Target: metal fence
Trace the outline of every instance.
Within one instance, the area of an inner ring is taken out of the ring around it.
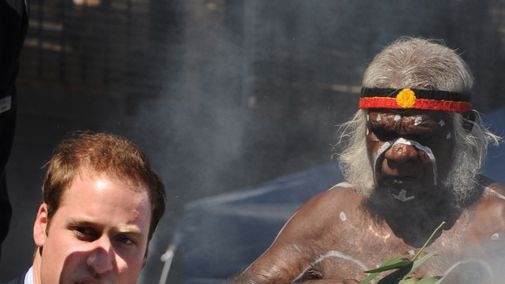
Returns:
[[[91,91],[108,95],[125,95],[125,93],[139,93],[148,94],[160,90],[161,80],[152,69],[160,70],[167,59],[167,52],[158,52],[166,47],[168,39],[174,40],[173,30],[175,17],[173,17],[173,1],[100,0],[35,0],[30,3],[30,23],[23,53],[20,79],[30,83],[61,85],[83,91]]]

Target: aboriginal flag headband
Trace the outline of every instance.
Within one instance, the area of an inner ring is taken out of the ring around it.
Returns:
[[[376,108],[399,109],[414,109],[431,110],[451,112],[457,112],[461,113],[469,111],[473,108],[470,99],[470,94],[464,93],[436,90],[414,89],[407,88],[399,89],[377,88],[362,88],[359,106],[362,109]]]

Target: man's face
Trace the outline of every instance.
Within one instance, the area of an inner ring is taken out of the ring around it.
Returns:
[[[151,215],[151,208],[146,189],[142,187],[134,187],[117,179],[112,179],[104,175],[92,173],[84,168],[63,195],[59,207],[48,224],[46,203],[41,205],[34,226],[34,237],[37,247],[42,248],[40,266],[34,273],[40,275],[41,284],[119,283],[121,284],[136,283],[137,279],[145,261]]]
[[[367,148],[370,161],[374,166],[376,187],[380,189],[388,189],[392,195],[399,197],[419,197],[427,194],[437,194],[434,190],[447,173],[451,164],[452,149],[453,145],[452,121],[448,113],[432,111],[371,109],[368,115]],[[384,143],[391,143],[388,149]]]

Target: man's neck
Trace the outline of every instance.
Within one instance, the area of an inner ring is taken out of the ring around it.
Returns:
[[[32,267],[33,269],[33,283],[36,284],[41,284],[41,279],[40,275],[41,269],[41,250],[42,249],[38,248],[35,253]]]
[[[435,229],[443,222],[445,222],[443,229],[450,229],[461,213],[461,211],[450,198],[440,198],[436,199],[432,196],[405,201],[400,200],[379,194],[374,194],[364,202],[364,208],[377,220],[387,224],[395,235],[411,246],[418,247],[422,246]]]

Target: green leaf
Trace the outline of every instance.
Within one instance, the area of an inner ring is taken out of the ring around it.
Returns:
[[[418,258],[431,241],[432,239],[439,230],[444,226],[446,222],[444,221],[442,221],[440,225],[435,229],[426,241],[421,248],[417,253],[411,260],[414,261]]]
[[[407,267],[413,264],[412,261],[408,260],[405,260],[401,258],[399,260],[389,264],[386,263],[375,269],[364,271],[367,273],[377,273],[386,271],[394,269],[399,269]]]
[[[371,270],[365,271],[365,273],[370,273],[367,277],[360,281],[359,284],[365,284],[370,283],[370,281],[374,280],[381,271],[374,272],[375,269]],[[388,265],[392,265],[402,261],[405,259],[399,256],[397,256],[388,260],[382,264],[377,269],[381,268]]]
[[[413,264],[411,261],[406,260],[406,257],[403,257],[397,256],[390,259],[382,264],[378,268],[366,271],[364,272],[370,274],[365,278],[358,283],[360,284],[366,284],[375,279],[380,272],[383,272],[388,270],[405,268]]]
[[[398,270],[384,277],[379,283],[410,284],[431,284],[435,283],[441,278],[440,276],[428,277],[419,279],[411,278],[410,274],[416,270],[421,266],[429,259],[437,254],[437,252],[432,252],[421,256],[424,251],[438,231],[441,230],[446,221],[444,221],[435,229],[417,253],[409,260],[405,257],[397,256],[390,259],[377,268],[366,271],[369,275],[358,283],[361,284],[368,284],[377,277],[379,273],[390,270]]]
[[[419,268],[421,266],[429,259],[434,256],[438,254],[437,252],[431,252],[419,258],[414,261],[413,266],[411,270],[413,272]]]

